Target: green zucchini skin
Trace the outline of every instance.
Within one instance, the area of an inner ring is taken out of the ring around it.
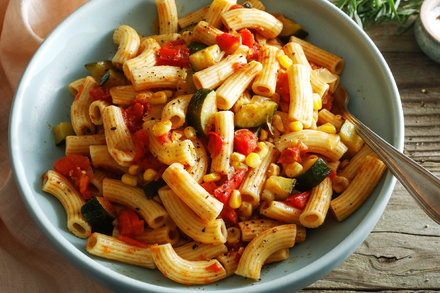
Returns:
[[[199,51],[204,49],[208,47],[206,44],[198,42],[192,42],[187,46],[190,51],[191,55],[192,54]]]
[[[196,131],[200,134],[206,135],[209,129],[210,124],[213,113],[214,115],[217,111],[215,91],[211,89],[207,89],[203,88],[196,91],[191,99],[187,109],[187,125],[194,127]]]
[[[239,109],[235,115],[235,126],[239,128],[250,128],[261,127],[266,123],[272,121],[272,118],[278,108],[278,104],[272,101],[265,101],[261,102],[245,104]]]
[[[85,67],[90,73],[97,82],[99,82],[99,85],[105,88],[108,88],[116,86],[124,85],[129,84],[125,77],[122,71],[121,71],[114,66],[110,60],[99,61],[94,63],[86,64]]]
[[[94,197],[85,203],[81,208],[81,213],[86,221],[90,224],[92,228],[92,232],[97,232],[108,235],[112,235],[113,229],[113,221],[115,218],[113,211],[110,210],[104,206],[109,204],[104,202],[104,197]]]
[[[331,170],[325,162],[325,161],[318,157],[318,160],[304,173],[296,177],[297,180],[295,188],[300,191],[306,191],[311,189],[316,186],[320,183],[330,174]]]
[[[153,197],[157,195],[160,188],[166,185],[165,181],[161,178],[157,179],[159,180],[154,180],[142,186],[142,188],[144,192],[148,199],[153,199]]]

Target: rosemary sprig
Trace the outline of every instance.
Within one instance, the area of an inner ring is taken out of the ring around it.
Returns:
[[[361,28],[367,27],[385,22],[393,21],[399,23],[399,31],[402,32],[409,28],[415,20],[410,17],[418,14],[423,0],[343,0],[339,0],[337,1],[332,1],[335,5],[343,11],[350,17],[357,22]]]

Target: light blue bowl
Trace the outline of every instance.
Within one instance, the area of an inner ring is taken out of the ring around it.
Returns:
[[[391,174],[387,173],[361,208],[342,223],[337,223],[332,215],[321,228],[310,231],[305,242],[294,247],[288,260],[280,263],[267,266],[262,270],[261,281],[255,282],[236,276],[207,286],[184,286],[167,279],[157,270],[150,270],[105,260],[86,254],[85,241],[75,237],[66,230],[66,215],[61,205],[55,198],[41,191],[41,176],[56,160],[64,155],[64,148],[55,146],[51,127],[62,121],[69,121],[70,105],[73,99],[67,88],[68,83],[86,75],[83,65],[97,60],[111,59],[116,50],[112,40],[112,31],[121,24],[128,24],[144,35],[151,34],[152,21],[157,17],[154,1],[138,0],[125,1],[113,0],[94,0],[84,5],[58,26],[44,42],[32,59],[23,76],[15,96],[11,116],[9,138],[10,154],[16,182],[29,212],[51,242],[79,269],[89,274],[95,279],[114,291],[129,292],[158,292],[209,291],[226,292],[281,292],[298,290],[321,278],[346,259],[368,235],[379,219],[390,197],[395,181]],[[299,22],[310,32],[309,41],[345,58],[346,65],[341,82],[347,89],[352,98],[349,109],[386,140],[402,151],[403,143],[403,116],[398,91],[390,71],[382,56],[369,38],[347,17],[327,1],[315,0],[293,0],[289,1],[264,1],[268,11],[283,13]],[[177,1],[179,14],[183,15],[205,5],[209,1]]]

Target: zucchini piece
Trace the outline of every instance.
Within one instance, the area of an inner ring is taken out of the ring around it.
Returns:
[[[212,123],[212,116],[217,112],[216,99],[216,95],[214,90],[210,89],[200,89],[196,91],[191,99],[187,109],[187,121],[188,125],[194,127],[197,132],[206,135]]]
[[[347,155],[352,156],[358,152],[362,147],[364,143],[363,139],[358,135],[353,124],[347,120],[346,120],[341,127],[339,134],[340,137],[343,143],[347,146],[348,150]]]
[[[111,61],[107,60],[99,61],[94,63],[86,64],[85,67],[90,73],[97,82],[98,80],[100,86],[108,88],[116,86],[124,85],[129,84],[125,77],[122,71],[121,71],[114,66]]]
[[[198,42],[192,42],[187,46],[190,51],[191,55],[192,54],[199,51],[204,49],[208,47],[206,44]]]
[[[62,122],[53,127],[53,131],[56,145],[58,145],[65,141],[66,136],[75,135],[72,125],[70,122]]]
[[[90,224],[92,228],[92,232],[97,232],[102,233],[108,235],[112,235],[113,229],[113,223],[112,223],[115,218],[115,212],[114,208],[110,202],[106,198],[102,197],[94,197],[86,202],[81,208],[81,213],[86,221]]]
[[[199,71],[211,66],[215,64],[218,60],[221,53],[220,47],[216,44],[211,46],[210,46],[203,49],[197,52],[196,52],[189,56],[189,61],[194,72],[195,71]]]
[[[318,158],[312,166],[306,171],[302,174],[296,177],[297,180],[295,188],[301,191],[309,190],[316,186],[320,183],[330,174],[331,170],[322,158]]]
[[[270,176],[266,181],[264,189],[270,191],[274,196],[276,201],[277,200],[284,200],[289,197],[295,187],[296,179],[283,177],[281,176]]]
[[[148,199],[151,199],[158,194],[158,190],[162,187],[166,185],[166,182],[161,178],[157,179],[159,180],[154,180],[142,186],[142,188],[144,192]]]
[[[302,39],[306,38],[308,36],[308,32],[300,25],[298,24],[293,20],[289,18],[288,18],[282,14],[277,13],[273,13],[273,16],[283,23],[283,28],[281,32],[278,36],[283,42],[288,42],[290,38],[292,35]]]
[[[266,101],[245,104],[236,112],[235,117],[235,125],[240,128],[248,128],[259,127],[263,125],[272,121],[272,118],[277,109],[278,105],[276,102],[269,100],[264,100]]]

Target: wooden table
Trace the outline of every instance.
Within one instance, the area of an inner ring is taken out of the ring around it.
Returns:
[[[408,291],[427,292],[440,291],[440,226],[430,219],[416,203],[402,185],[398,181],[384,213],[373,231],[353,255],[324,278],[309,286],[304,291],[326,292],[335,291],[341,292],[356,291]],[[417,45],[412,30],[400,35],[395,35],[395,26],[383,25],[367,31],[385,58],[395,78],[401,97],[405,122],[405,139],[404,152],[436,175],[440,176],[440,66],[424,55]]]

